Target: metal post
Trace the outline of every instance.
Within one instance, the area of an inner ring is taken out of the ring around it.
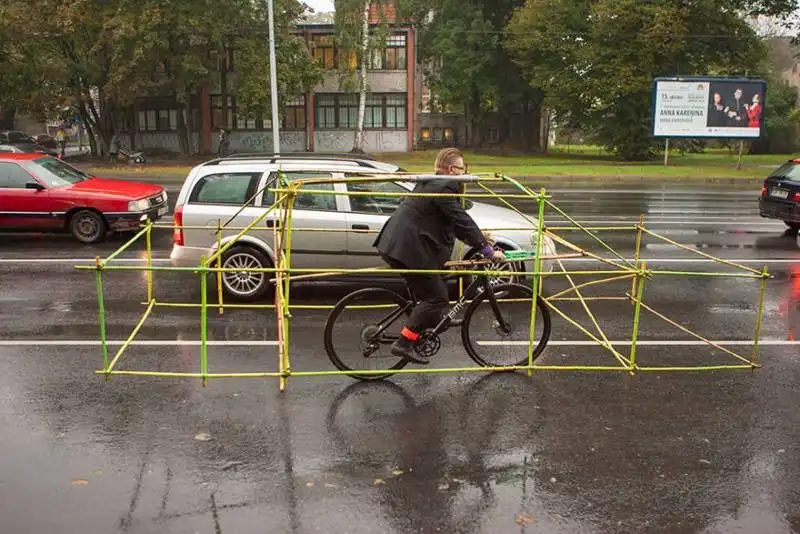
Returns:
[[[202,385],[206,387],[207,377],[207,271],[206,256],[201,257],[201,267],[199,270],[201,281],[200,285],[201,287],[201,369]]]
[[[273,150],[276,155],[280,152],[279,125],[278,102],[275,43],[274,15],[273,0],[267,0],[268,8],[269,36],[270,46],[269,45],[270,71],[270,80],[271,90],[270,94],[271,104],[271,118],[273,138]]]
[[[743,150],[744,140],[740,140],[739,146],[738,155],[737,169],[741,169],[742,161]]]
[[[667,166],[668,162],[669,148],[669,138],[666,138],[665,144],[664,155],[664,166]]]

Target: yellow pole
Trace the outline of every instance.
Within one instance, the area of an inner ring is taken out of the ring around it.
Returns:
[[[766,284],[769,274],[766,266],[763,267],[762,274],[762,278],[760,288],[756,327],[754,338],[754,343],[751,361],[756,367],[758,364],[758,352],[760,333],[762,322]]]
[[[150,302],[153,300],[153,282],[152,259],[151,234],[153,224],[148,222],[146,236],[146,251],[148,271],[147,274],[147,301]]]
[[[635,257],[634,262],[636,269],[639,269],[640,248],[641,242],[642,233],[642,229],[644,221],[644,215],[643,212],[640,216],[639,225],[635,228],[637,228],[636,244],[635,251]],[[632,280],[632,284],[631,293],[633,295],[637,294],[637,288],[638,277],[634,277]]]
[[[222,277],[222,272],[217,270],[217,287],[219,310],[219,315],[223,315],[224,311],[223,304]],[[221,219],[217,219],[217,250],[221,250],[222,228],[221,223]],[[221,265],[221,261],[217,264]]]

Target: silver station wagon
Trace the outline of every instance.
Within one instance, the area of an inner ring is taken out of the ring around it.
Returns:
[[[226,244],[240,232],[234,228],[247,226],[264,213],[275,200],[275,194],[265,189],[275,186],[279,169],[290,180],[306,178],[336,178],[368,176],[401,172],[398,166],[360,157],[311,154],[306,157],[289,154],[282,156],[238,156],[210,161],[194,168],[189,174],[177,199],[174,216],[177,227],[209,227],[202,229],[190,228],[174,230],[171,263],[176,266],[198,267],[203,256],[210,257],[217,248],[217,221],[229,227],[223,230],[222,244]],[[375,183],[332,183],[314,184],[313,189],[334,191],[341,194],[300,193],[293,208],[293,228],[318,229],[307,231],[291,231],[291,264],[293,268],[355,269],[386,266],[372,245],[377,233],[401,201],[402,197],[360,195],[348,196],[347,191],[404,193],[413,189],[413,183],[388,181]],[[498,247],[508,250],[534,250],[536,242],[535,225],[510,209],[480,202],[472,202],[467,211],[482,229],[489,230]],[[274,266],[273,238],[271,229],[279,215],[276,209],[257,227],[242,237],[222,255],[222,267],[234,269],[267,268]],[[223,278],[223,288],[227,297],[242,301],[255,301],[263,298],[271,288],[269,273],[225,272]],[[497,266],[497,270],[533,270],[532,262],[516,265],[505,263]],[[545,236],[542,249],[547,256],[555,253],[554,242]],[[461,247],[455,246],[453,259],[458,259]],[[473,252],[463,246],[466,259]],[[553,268],[549,261],[545,261],[545,271]],[[253,202],[242,208],[254,194]],[[333,229],[339,231],[327,232],[320,229]]]

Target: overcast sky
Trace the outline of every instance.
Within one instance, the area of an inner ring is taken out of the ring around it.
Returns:
[[[334,11],[334,0],[304,0],[304,2],[314,9],[317,12],[323,12]]]

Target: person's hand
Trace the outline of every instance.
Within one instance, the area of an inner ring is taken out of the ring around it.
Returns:
[[[494,250],[492,254],[491,259],[496,262],[501,262],[506,260],[505,255],[502,250]]]

